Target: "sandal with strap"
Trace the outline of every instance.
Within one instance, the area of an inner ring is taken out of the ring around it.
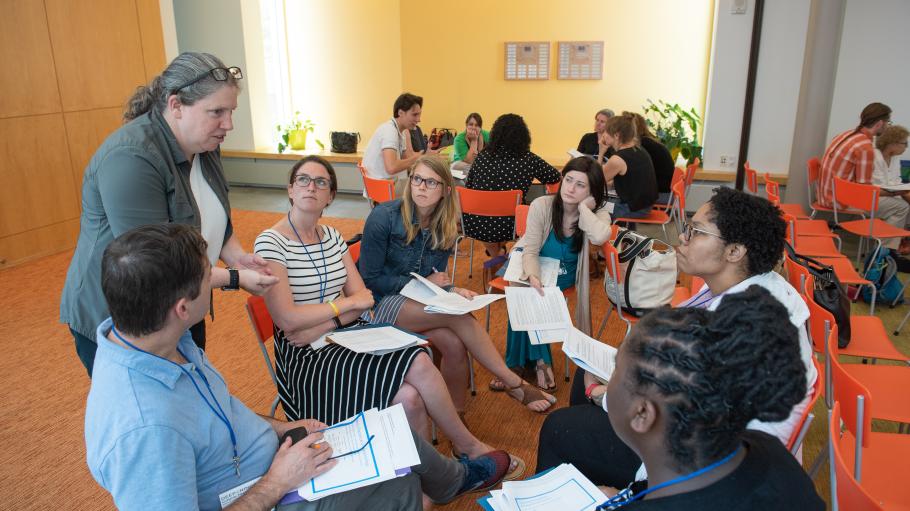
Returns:
[[[520,384],[514,387],[509,387],[506,394],[518,401],[530,410],[539,413],[546,413],[557,401],[556,397],[545,393],[534,386],[522,380]],[[527,406],[538,401],[546,401],[549,405],[539,412]],[[519,390],[521,393],[520,397],[514,393]]]
[[[538,360],[535,370],[536,376],[536,386],[540,389],[549,393],[551,393],[557,390],[557,386],[555,382],[555,378],[551,367],[542,361],[544,360]]]

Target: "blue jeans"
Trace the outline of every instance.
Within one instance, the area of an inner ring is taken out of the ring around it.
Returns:
[[[628,204],[620,201],[614,202],[614,208],[612,216],[614,219],[619,218],[642,218],[647,216],[650,214],[652,207],[650,206],[639,210],[633,211],[629,208]]]

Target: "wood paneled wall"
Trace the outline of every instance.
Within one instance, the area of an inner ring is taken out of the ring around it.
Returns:
[[[41,256],[73,248],[78,235],[82,176],[86,165],[100,143],[120,125],[123,106],[136,87],[151,80],[166,64],[158,0],[0,0],[0,150],[0,269]]]

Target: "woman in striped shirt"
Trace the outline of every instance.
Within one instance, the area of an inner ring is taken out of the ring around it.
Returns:
[[[444,381],[423,348],[413,347],[382,355],[359,354],[335,344],[325,344],[324,335],[367,314],[373,304],[372,294],[365,286],[340,234],[334,228],[319,225],[318,220],[337,192],[337,181],[332,165],[320,157],[307,156],[291,169],[288,190],[291,206],[287,216],[259,236],[255,244],[256,253],[263,257],[279,282],[264,295],[275,325],[275,359],[282,405],[289,420],[313,418],[331,425],[367,409],[402,403],[412,428],[427,437],[427,414],[433,418],[458,451],[474,458],[493,450],[470,433],[458,418]]]

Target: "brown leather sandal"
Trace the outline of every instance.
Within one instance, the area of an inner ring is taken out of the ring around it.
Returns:
[[[545,413],[557,402],[556,397],[546,394],[534,386],[522,380],[520,384],[514,387],[508,387],[507,395],[520,402],[527,408],[529,404],[540,401],[545,401],[550,404],[543,410],[538,412],[530,408],[528,409],[539,413]],[[521,397],[519,397],[513,392],[521,390]]]

